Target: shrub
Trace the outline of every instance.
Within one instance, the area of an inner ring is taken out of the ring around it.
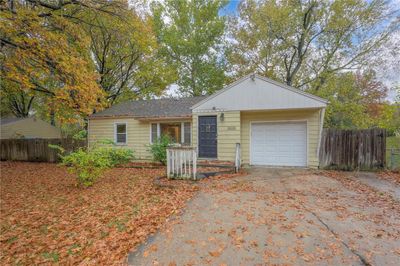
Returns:
[[[61,156],[62,162],[61,164],[67,166],[69,172],[74,174],[76,176],[78,184],[87,187],[91,186],[99,177],[104,171],[112,166],[108,156],[96,149],[90,150],[80,149],[67,155]]]
[[[149,145],[149,150],[152,155],[153,159],[153,161],[157,162],[161,162],[164,166],[166,164],[167,154],[166,156],[166,151],[167,147],[171,144],[171,140],[169,136],[165,135],[162,135],[161,138],[159,138],[153,143]]]
[[[74,174],[76,176],[78,184],[87,187],[91,186],[101,175],[105,170],[114,167],[114,166],[126,163],[135,158],[132,150],[113,146],[101,147],[96,146],[91,149],[84,149],[82,148],[74,152],[64,155],[65,151],[60,147],[52,144],[51,147],[59,150],[60,152],[61,164],[67,166],[69,172]]]
[[[85,140],[87,137],[87,131],[85,130],[80,130],[80,131],[76,133],[71,137],[75,140]]]
[[[102,157],[103,156],[106,156],[108,159],[112,167],[119,165],[125,164],[134,159],[134,155],[132,150],[131,149],[112,147],[102,147],[94,150],[96,152],[100,153]]]

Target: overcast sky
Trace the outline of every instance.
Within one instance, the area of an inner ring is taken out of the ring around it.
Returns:
[[[393,102],[397,93],[394,89],[395,85],[400,86],[400,32],[397,32],[390,37],[389,44],[385,47],[382,48],[383,52],[380,65],[376,69],[379,79],[384,82],[386,86],[393,89],[389,93],[388,99]],[[239,0],[231,0],[225,7],[220,10],[220,15],[236,16],[238,13],[237,9],[240,2]],[[398,19],[400,18],[400,0],[393,0],[389,2],[391,7]],[[172,96],[177,96],[177,85],[173,84],[166,94]],[[399,20],[396,21],[399,23]]]

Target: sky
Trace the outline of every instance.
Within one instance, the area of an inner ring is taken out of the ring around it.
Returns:
[[[400,84],[400,64],[398,63],[400,55],[400,48],[393,52],[393,47],[400,46],[400,32],[392,35],[390,41],[392,49],[387,49],[384,54],[385,58],[384,60],[385,64],[383,64],[376,69],[378,76],[383,83],[388,87],[392,87],[396,84]],[[240,3],[240,0],[230,0],[227,5],[220,10],[219,13],[220,16],[234,16],[238,14],[238,7]],[[396,13],[400,18],[400,0],[391,0],[390,4],[395,11],[396,9]],[[173,84],[171,88],[167,94],[175,96],[178,90],[177,85]],[[389,91],[388,100],[394,101],[396,94],[394,90]]]
[[[236,15],[237,13],[237,9],[240,2],[239,0],[231,0],[225,7],[220,10],[219,14],[220,16],[229,15]]]

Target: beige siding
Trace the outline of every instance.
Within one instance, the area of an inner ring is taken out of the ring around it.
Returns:
[[[235,156],[235,149],[236,143],[241,143],[242,157],[242,161],[245,165],[249,163],[250,129],[250,121],[281,121],[300,120],[307,121],[308,163],[308,167],[318,167],[318,161],[317,152],[319,136],[319,110],[285,110],[283,111],[250,111],[246,112],[234,111],[228,111],[224,112],[224,121],[221,121],[221,112],[209,113],[203,115],[217,115],[217,119],[218,135],[217,139],[218,143],[218,160],[224,160],[233,161]],[[128,137],[127,146],[133,149],[138,159],[150,159],[151,156],[147,150],[150,139],[150,126],[149,122],[142,122],[132,118],[124,119],[94,119],[89,121],[89,145],[93,144],[96,140],[107,139],[114,140],[114,123],[119,122],[127,122]],[[192,145],[197,148],[198,142],[198,116],[203,114],[193,114],[192,121]],[[176,122],[184,122],[182,121],[173,121]]]
[[[148,151],[148,146],[150,143],[150,123],[177,122],[185,122],[189,120],[175,121],[153,121],[155,122],[142,121],[132,118],[120,118],[116,119],[114,118],[110,119],[93,119],[89,120],[89,135],[88,133],[89,146],[95,144],[97,141],[107,139],[114,141],[114,127],[115,123],[127,123],[127,144],[123,146],[133,149],[136,157],[138,159],[148,160],[151,159],[151,155]]]
[[[235,156],[235,151],[236,143],[240,143],[240,126],[241,128],[240,119],[240,111],[230,111],[228,112],[224,112],[224,118],[221,122],[221,112],[203,114],[209,116],[210,115],[217,115],[217,139],[218,147],[217,145],[218,160],[229,161],[234,160]],[[192,120],[192,134],[193,146],[197,148],[198,138],[198,116],[201,116],[202,114],[194,114]]]
[[[61,130],[42,120],[34,118],[28,118],[19,121],[7,124],[1,126],[1,139],[20,138],[61,138]]]
[[[235,157],[235,153],[236,143],[240,143],[240,130],[241,126],[240,119],[240,111],[230,111],[228,112],[224,112],[224,121],[220,120],[220,113],[217,120],[217,137],[218,149],[217,147],[218,155],[218,159],[225,161],[234,161]]]
[[[147,151],[150,137],[150,126],[148,122],[141,122],[133,118],[120,118],[118,119],[93,119],[89,120],[89,131],[88,138],[89,146],[93,146],[98,141],[107,139],[114,141],[114,131],[115,123],[127,123],[127,143],[125,147],[133,149],[135,153],[135,156],[139,159],[151,159],[150,155]]]
[[[281,121],[300,120],[307,121],[307,139],[308,147],[307,145],[308,155],[308,166],[314,168],[318,167],[318,159],[317,152],[319,137],[319,110],[285,110],[285,111],[241,112],[241,135],[242,157],[242,162],[245,164],[249,164],[250,156],[249,154],[250,150],[250,123],[253,121]]]

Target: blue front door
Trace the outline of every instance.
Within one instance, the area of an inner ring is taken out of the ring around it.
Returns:
[[[198,127],[199,131],[199,158],[217,158],[217,116],[199,116],[199,123]]]

